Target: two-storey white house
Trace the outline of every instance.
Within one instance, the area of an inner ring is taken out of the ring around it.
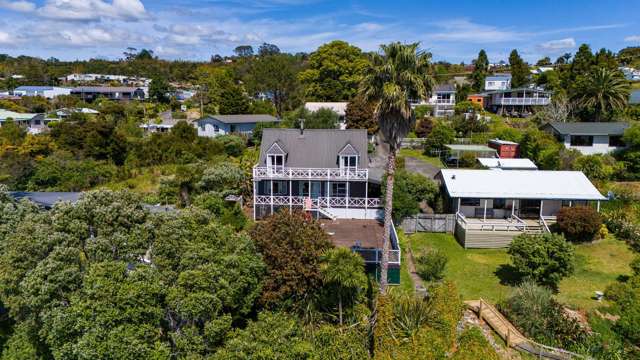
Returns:
[[[487,91],[502,90],[506,90],[511,88],[511,74],[497,74],[495,75],[489,76],[485,78],[484,90]]]
[[[263,129],[263,134],[259,162],[253,169],[254,197],[254,217],[258,219],[272,214],[281,208],[305,210],[320,218],[343,219],[376,219],[382,216],[379,181],[371,181],[369,172],[368,145],[367,133],[365,129],[349,129],[345,130],[329,129],[270,129]]]
[[[629,127],[629,123],[619,122],[552,122],[543,125],[542,129],[554,135],[568,149],[575,149],[586,155],[601,154],[606,154],[624,148],[625,145],[622,139],[625,130]]]
[[[439,117],[454,115],[454,107],[456,103],[456,89],[454,84],[442,84],[437,86],[436,86],[430,98],[426,101],[413,101],[411,105],[414,107],[416,106],[425,105],[433,106],[434,110],[434,116]]]

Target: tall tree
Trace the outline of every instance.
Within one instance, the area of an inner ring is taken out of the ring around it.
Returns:
[[[262,93],[270,97],[276,109],[278,115],[282,116],[284,112],[293,109],[296,104],[296,97],[300,92],[297,76],[299,72],[300,64],[295,57],[288,54],[277,54],[262,56],[254,61],[251,65],[246,82],[251,91],[255,93]]]
[[[239,57],[249,57],[253,56],[254,52],[253,47],[250,45],[239,45],[241,46],[237,46],[234,50],[234,53]]]
[[[158,76],[153,78],[149,87],[149,96],[157,101],[157,102],[165,104],[169,103],[170,99],[169,93],[171,90],[170,86],[167,80],[163,77]]]
[[[358,95],[351,100],[347,105],[345,112],[347,127],[351,129],[355,129],[362,128],[367,129],[369,135],[373,135],[378,132],[379,127],[374,115],[375,105],[370,102],[366,102],[362,96]]]
[[[538,66],[543,66],[552,65],[551,60],[549,56],[546,56],[546,57],[539,59],[536,64]]]
[[[249,109],[249,102],[247,98],[240,87],[240,86],[234,84],[230,84],[221,90],[220,96],[220,100],[218,105],[218,109],[219,113],[224,115],[235,114],[246,114]]]
[[[280,54],[280,49],[275,44],[263,43],[263,44],[259,46],[258,53],[259,56],[264,56]]]
[[[528,66],[520,56],[515,48],[510,54],[509,59],[510,69],[512,77],[511,82],[512,88],[516,88],[521,87],[525,85],[529,82],[529,71]]]
[[[595,121],[601,121],[608,115],[612,115],[612,112],[622,110],[627,104],[630,92],[630,86],[619,70],[611,70],[604,68],[598,68],[587,76],[581,77],[576,86],[576,90],[575,97],[579,104],[588,108],[593,109],[595,116]]]
[[[380,124],[380,128],[385,140],[389,146],[389,154],[387,159],[384,226],[385,236],[383,244],[381,267],[381,292],[386,293],[389,255],[390,234],[392,222],[393,188],[396,165],[396,156],[401,140],[413,127],[415,123],[415,116],[412,110],[410,100],[415,99],[428,99],[435,82],[430,74],[431,54],[420,50],[418,43],[404,44],[397,42],[381,46],[380,52],[372,55],[371,59],[372,63],[365,71],[365,76],[361,84],[361,91],[366,101],[370,101],[376,104],[374,116]]]
[[[367,279],[365,272],[364,260],[359,254],[353,253],[350,249],[344,248],[336,248],[328,251],[322,258],[321,271],[323,283],[331,289],[332,294],[337,294],[338,300],[339,324],[343,325],[343,303],[354,305],[357,294],[362,292],[367,287]]]
[[[486,53],[483,48],[479,53],[477,58],[474,62],[474,70],[471,75],[472,87],[473,91],[479,92],[483,90],[484,86],[485,79],[487,75],[488,71],[489,61]]]
[[[343,41],[333,41],[319,47],[308,59],[308,69],[299,74],[299,78],[306,87],[305,91],[307,100],[318,101],[347,101],[353,97],[357,92],[358,85],[362,78],[363,70],[367,67],[368,61],[366,57],[360,49]]]

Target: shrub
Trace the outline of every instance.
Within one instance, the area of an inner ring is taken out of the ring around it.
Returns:
[[[530,279],[541,285],[546,285],[556,288],[561,279],[572,274],[574,270],[574,263],[575,251],[573,245],[567,242],[563,235],[544,233],[546,234],[523,234],[514,238],[508,250],[508,254],[510,255],[514,266],[519,273],[525,277]]]
[[[435,281],[440,280],[444,277],[444,272],[448,259],[446,255],[435,249],[428,251],[428,253],[418,256],[416,260],[416,267],[417,273],[424,281]]]
[[[444,145],[452,143],[455,137],[455,132],[452,128],[441,122],[437,122],[430,133],[426,138],[425,143],[425,148],[424,153],[428,156],[432,156],[432,152],[442,150],[444,147]]]
[[[417,122],[416,126],[415,131],[416,136],[420,138],[426,138],[431,132],[433,128],[434,124],[433,120],[431,118],[427,118],[425,117]]]
[[[532,282],[525,282],[515,289],[512,295],[497,306],[524,335],[546,345],[556,346],[564,348],[572,347],[583,342],[587,337],[587,333],[575,319],[569,317],[564,310],[563,305],[554,299],[550,290],[539,286]]]
[[[602,223],[602,218],[596,210],[588,206],[577,206],[575,207],[564,207],[558,212],[557,219],[558,227],[567,239],[574,241],[591,241],[600,230]]]
[[[477,360],[475,359],[498,360],[500,358],[482,333],[480,328],[473,326],[465,329],[460,335],[458,339],[458,350],[453,354],[452,359],[457,360]]]
[[[396,175],[393,198],[393,216],[395,220],[400,220],[405,217],[418,213],[420,210],[420,203],[424,201],[433,206],[436,198],[439,192],[439,189],[435,182],[418,173],[414,173],[403,170],[398,170]]]

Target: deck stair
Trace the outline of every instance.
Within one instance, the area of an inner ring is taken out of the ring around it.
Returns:
[[[317,210],[319,213],[328,218],[334,221],[337,219],[337,216],[332,213],[327,209],[322,208],[318,207]]]
[[[479,319],[486,322],[506,343],[508,347],[512,347],[520,351],[532,354],[539,358],[559,360],[580,359],[589,359],[582,355],[567,351],[563,349],[556,348],[540,344],[526,337],[507,319],[491,304],[482,299],[478,300],[473,300],[465,301],[465,305],[477,314]]]

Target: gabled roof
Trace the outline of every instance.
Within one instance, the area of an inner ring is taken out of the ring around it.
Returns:
[[[263,130],[259,163],[261,167],[265,165],[267,152],[275,142],[282,146],[287,152],[286,166],[296,168],[338,168],[338,155],[349,143],[360,156],[358,163],[364,167],[368,166],[368,139],[366,129],[349,129],[345,130],[329,129],[308,129],[303,131],[303,135],[299,129],[268,128]]]
[[[551,122],[544,125],[543,128],[550,128],[561,135],[612,135],[616,136],[623,135],[625,130],[629,127],[629,123],[619,122]]]
[[[439,174],[450,197],[455,198],[493,198],[516,199],[565,200],[606,200],[582,172],[578,171],[541,171],[519,170],[506,171],[488,170],[475,170],[443,169]]]
[[[349,143],[343,147],[343,148],[338,154],[338,155],[343,156],[355,156],[359,155],[359,152]]]
[[[285,155],[287,154],[285,150],[283,145],[277,141],[276,141],[269,147],[266,153],[266,154],[271,155]]]
[[[434,90],[435,93],[455,93],[456,91],[455,85],[451,84],[440,84],[442,85],[437,85]]]
[[[253,123],[268,122],[266,123],[275,122],[281,121],[275,117],[271,115],[265,114],[237,114],[235,115],[209,115],[196,121],[199,122],[203,121],[212,120],[212,119],[227,124],[238,124]]]

